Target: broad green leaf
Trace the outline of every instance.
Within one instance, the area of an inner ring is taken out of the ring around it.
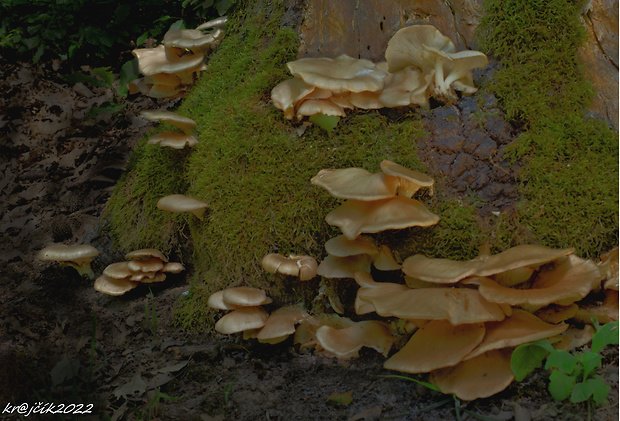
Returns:
[[[608,394],[612,388],[606,384],[603,379],[597,376],[596,378],[589,379],[574,386],[570,399],[571,403],[579,403],[588,400],[591,396],[594,402],[598,405],[606,402]]]
[[[606,324],[600,327],[594,334],[592,340],[592,351],[598,352],[608,345],[619,345],[619,321],[615,321]]]
[[[545,366],[545,369],[557,369],[567,374],[573,375],[577,367],[578,362],[577,358],[567,351],[563,350],[555,350],[548,355]]]
[[[139,74],[138,60],[135,58],[127,62],[122,66],[119,77],[119,85],[117,91],[117,95],[120,97],[126,96],[128,92],[128,83],[138,78]]]
[[[513,351],[511,359],[511,369],[517,381],[521,381],[530,373],[535,369],[541,366],[543,361],[548,356],[549,352],[554,350],[548,340],[539,341],[520,345]]]
[[[330,116],[322,114],[318,114],[309,117],[309,121],[318,126],[329,132],[333,130],[337,125],[341,117],[335,116]]]
[[[94,68],[93,67],[92,72],[98,76],[103,80],[107,87],[111,86],[115,79],[115,75],[111,70],[110,72],[110,67],[101,67],[99,68]]]
[[[146,41],[149,35],[149,33],[150,32],[146,31],[138,37],[136,41],[136,45],[139,47]]]
[[[560,401],[568,398],[571,394],[572,389],[576,382],[575,377],[566,374],[557,370],[553,370],[549,377],[550,381],[549,386],[549,391],[554,399]]]
[[[588,351],[585,351],[581,357],[581,361],[583,366],[584,373],[583,374],[583,379],[587,380],[594,371],[601,366],[602,356],[600,354]]]

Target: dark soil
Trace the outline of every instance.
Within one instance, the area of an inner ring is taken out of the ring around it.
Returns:
[[[101,114],[93,119],[85,119],[91,107],[113,99],[112,90],[64,83],[54,62],[39,66],[2,63],[0,89],[5,94],[0,103],[0,236],[0,405],[5,412],[0,418],[17,419],[16,413],[7,414],[7,406],[42,402],[94,404],[92,415],[74,416],[78,419],[104,419],[219,420],[457,420],[455,401],[409,381],[380,376],[394,374],[382,368],[384,358],[371,350],[363,350],[359,359],[341,362],[311,351],[299,352],[290,341],[274,346],[262,345],[236,337],[212,336],[211,332],[193,333],[181,331],[173,325],[174,304],[188,289],[186,274],[172,275],[165,284],[154,284],[152,291],[136,289],[122,297],[107,297],[93,290],[92,282],[80,278],[72,269],[38,261],[35,254],[49,243],[92,244],[102,252],[93,267],[97,274],[107,265],[124,258],[105,235],[100,217],[114,183],[121,174],[134,145],[151,126],[137,116],[140,109],[174,107],[174,102],[157,102],[143,97],[131,98],[120,115]],[[438,107],[428,112],[428,139],[421,147],[421,156],[431,170],[454,181],[443,190],[460,194],[469,192],[481,199],[480,216],[509,209],[517,200],[514,184],[517,170],[501,160],[504,149],[513,139],[518,129],[505,122],[494,99],[473,97],[460,100],[454,107]],[[541,372],[491,398],[460,404],[461,419],[474,419],[470,412],[499,420],[568,420],[587,419],[587,406],[553,401],[546,390],[545,372]],[[593,420],[614,420],[618,418],[618,349],[610,348],[605,352],[603,375],[612,388],[609,405],[592,409]],[[55,419],[52,415],[32,415],[27,419]]]

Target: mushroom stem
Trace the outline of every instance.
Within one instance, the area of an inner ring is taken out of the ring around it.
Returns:
[[[443,68],[443,60],[439,56],[435,62],[435,67],[434,71],[435,75],[435,88],[437,92],[441,95],[448,95],[448,90],[445,84]]]

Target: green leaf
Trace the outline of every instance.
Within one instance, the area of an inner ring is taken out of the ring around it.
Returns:
[[[589,379],[574,386],[570,399],[571,403],[579,403],[588,400],[591,396],[594,402],[598,405],[606,402],[608,394],[612,388],[606,384],[603,379],[597,376],[596,378]]]
[[[138,60],[136,58],[125,63],[122,67],[120,73],[120,77],[119,86],[117,90],[117,95],[120,97],[126,96],[128,92],[128,83],[138,78],[139,74]]]
[[[136,44],[138,47],[142,45],[147,39],[149,35],[149,31],[146,31],[137,38],[136,43]]]
[[[126,107],[127,103],[117,104],[109,101],[105,101],[99,106],[93,106],[90,110],[88,115],[86,119],[90,119],[100,114],[107,113],[115,114],[120,111]]]
[[[598,352],[606,346],[609,345],[619,345],[619,328],[618,330],[619,322],[615,321],[606,324],[600,327],[594,334],[592,340],[592,351]]]
[[[549,377],[550,381],[548,389],[554,399],[560,401],[566,399],[571,395],[571,391],[576,382],[575,377],[566,374],[557,370],[553,370]]]
[[[545,369],[557,369],[567,374],[574,375],[575,370],[578,364],[578,359],[567,351],[563,350],[555,350],[548,355],[545,366]]]
[[[341,117],[335,116],[330,116],[322,114],[316,114],[318,115],[313,115],[309,117],[309,121],[318,126],[329,132],[331,132],[337,125]]]
[[[554,350],[548,340],[544,340],[535,342],[523,344],[516,347],[511,356],[511,369],[517,381],[521,381],[530,373],[535,369],[541,366],[543,361],[550,352]]]
[[[583,367],[584,372],[583,375],[583,379],[587,380],[597,367],[598,369],[601,365],[602,357],[600,354],[588,351],[585,351],[582,356],[581,360]]]
[[[110,67],[101,67],[99,68],[94,68],[93,67],[92,72],[101,78],[106,85],[106,87],[110,87],[114,81],[115,77],[114,73],[110,71]]]

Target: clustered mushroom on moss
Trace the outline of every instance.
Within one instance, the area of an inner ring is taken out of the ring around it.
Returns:
[[[151,284],[149,283],[163,282],[166,278],[166,273],[179,273],[186,269],[181,263],[175,262],[170,262],[162,252],[156,249],[140,249],[128,253],[125,257],[128,261],[113,263],[105,268],[102,275],[95,280],[94,289],[107,295],[120,296],[135,288],[141,283]]]
[[[444,103],[454,103],[458,98],[456,91],[466,94],[473,94],[477,90],[473,82],[473,69],[484,68],[488,62],[487,58],[482,52],[469,50],[457,52],[452,41],[431,25],[417,25],[400,29],[389,41],[385,53],[386,62],[375,63],[364,59],[356,59],[344,54],[334,58],[302,58],[287,64],[293,78],[283,81],[273,88],[271,95],[274,106],[284,112],[284,117],[290,120],[295,117],[300,120],[307,116],[325,115],[344,118],[346,109],[373,109],[412,106],[428,107],[430,96]]]
[[[318,266],[315,273],[323,278],[354,278],[359,286],[354,305],[356,316],[365,318],[372,313],[388,319],[356,321],[338,314],[310,315],[300,307],[277,309],[270,316],[264,309],[242,310],[243,314],[259,314],[260,321],[243,330],[245,338],[266,339],[262,333],[270,318],[280,313],[293,314],[275,344],[294,334],[294,342],[302,348],[314,347],[317,352],[342,359],[357,357],[361,347],[372,348],[387,358],[393,346],[413,332],[407,343],[385,361],[384,368],[407,373],[429,373],[430,381],[446,393],[452,393],[464,400],[489,397],[505,389],[515,379],[510,367],[511,351],[520,344],[547,338],[558,348],[568,350],[588,343],[594,333],[592,316],[602,323],[618,320],[618,249],[602,256],[600,263],[574,256],[574,249],[552,249],[535,245],[520,245],[493,255],[483,248],[476,259],[461,261],[413,255],[398,263],[386,246],[376,244],[370,234],[389,229],[431,225],[440,220],[412,197],[421,187],[432,188],[433,179],[389,161],[382,161],[381,172],[374,174],[359,168],[321,170],[312,180],[313,184],[323,187],[334,196],[347,201],[326,216],[326,221],[341,228],[344,234],[326,241],[327,256]],[[300,276],[301,256],[286,257],[271,253],[263,258],[263,266],[269,273],[282,273],[288,276]],[[226,305],[216,304],[231,289],[214,293],[209,301],[211,308],[230,310],[241,308],[242,303],[229,301]],[[382,213],[385,203],[409,202],[402,210],[369,217],[366,211]],[[371,267],[387,273],[395,282],[378,282],[373,279]],[[331,307],[338,313],[345,312],[338,298],[330,296]],[[272,303],[261,290],[261,301],[251,305],[257,306]],[[215,325],[220,334],[234,332]],[[584,304],[598,297],[599,305]],[[305,261],[314,260],[304,255]]]
[[[175,112],[163,110],[143,110],[140,115],[146,120],[165,122],[169,123],[182,130],[182,132],[172,131],[164,131],[152,137],[148,140],[147,144],[157,144],[175,149],[182,149],[186,147],[193,148],[199,141],[192,135],[197,123],[189,118],[181,115]]]
[[[143,48],[133,49],[132,54],[137,58],[139,72],[145,76],[129,83],[129,92],[133,94],[139,92],[154,98],[175,98],[183,96],[189,87],[193,85],[200,74],[206,69],[205,58],[221,41],[224,34],[222,28],[226,25],[227,17],[221,17],[201,25],[194,29],[169,30],[164,36],[163,43],[154,48]]]

